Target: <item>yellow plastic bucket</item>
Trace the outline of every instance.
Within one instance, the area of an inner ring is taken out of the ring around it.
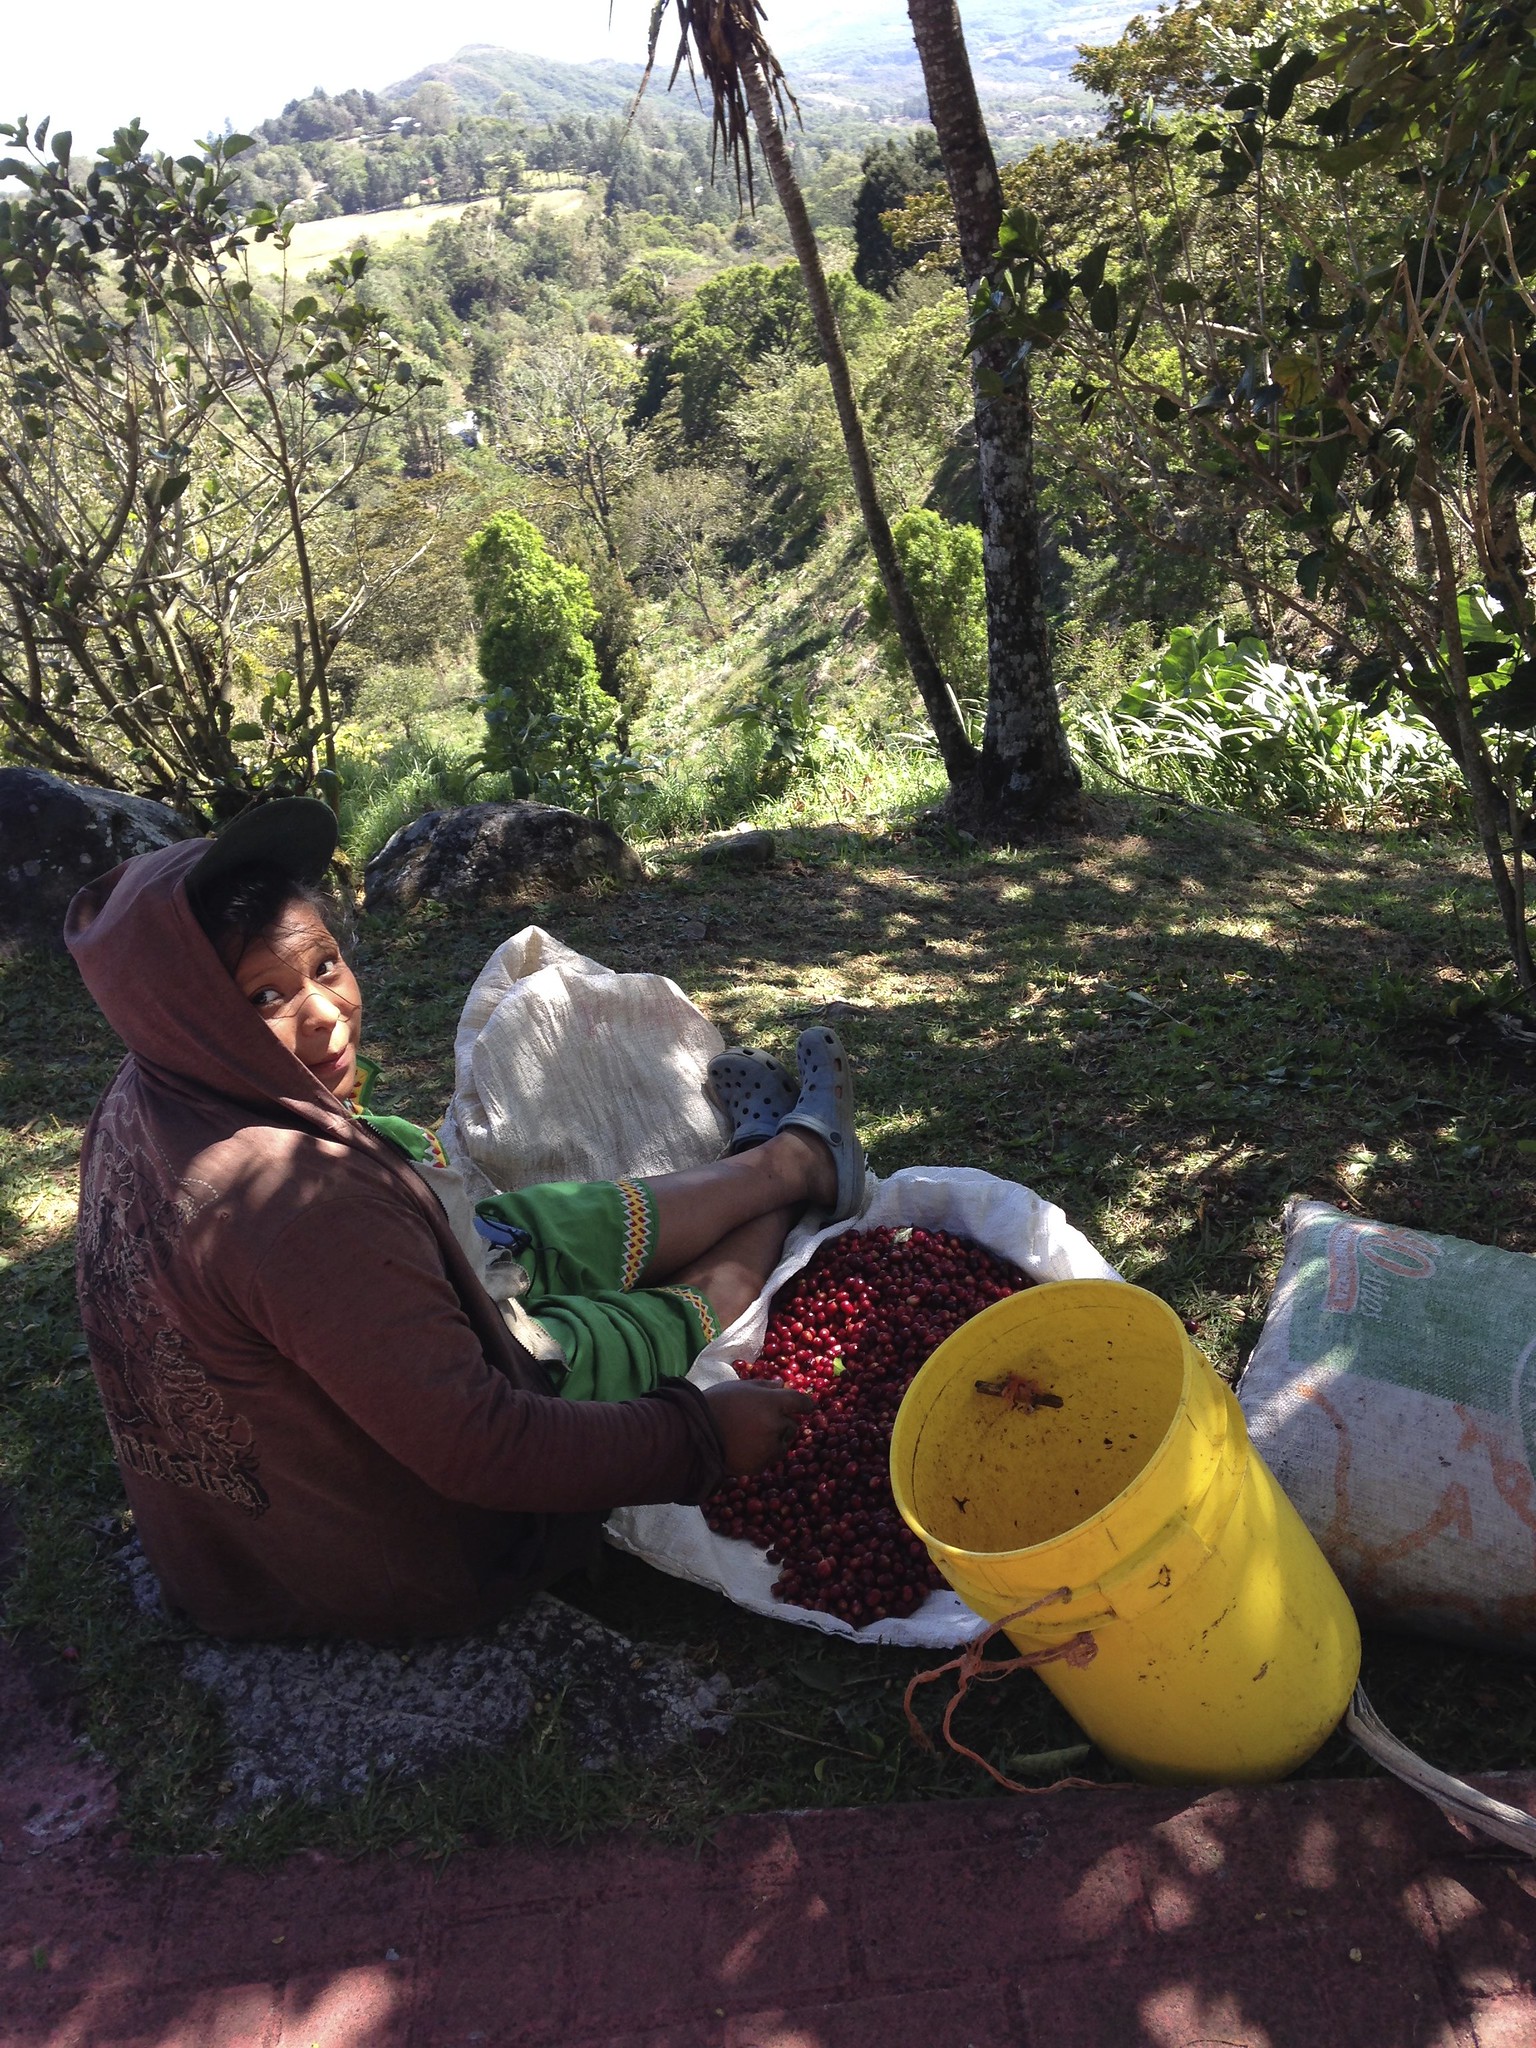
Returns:
[[[1360,1655],[1359,1630],[1346,1596],[1311,1535],[1248,1440],[1239,1405],[1166,1305],[1143,1289],[1115,1281],[1066,1281],[1033,1288],[994,1304],[940,1345],[910,1385],[896,1418],[891,1445],[892,1488],[903,1516],[962,1600],[993,1623],[1040,1600],[1048,1604],[1006,1629],[1018,1649],[1037,1652],[1088,1631],[1095,1647],[1087,1662],[1042,1664],[1040,1674],[1090,1739],[1139,1777],[1167,1781],[1255,1781],[1280,1777],[1310,1757],[1340,1721],[1355,1685]]]

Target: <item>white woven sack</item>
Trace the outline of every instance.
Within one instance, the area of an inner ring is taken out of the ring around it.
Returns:
[[[734,1364],[760,1353],[773,1295],[804,1266],[821,1243],[850,1229],[908,1225],[960,1234],[1019,1266],[1035,1281],[1120,1278],[1057,1208],[1029,1189],[974,1169],[921,1167],[874,1180],[869,1205],[860,1219],[817,1230],[798,1228],[786,1244],[784,1257],[749,1310],[700,1355],[689,1377],[704,1387],[734,1377]],[[933,1592],[914,1614],[856,1628],[839,1618],[775,1600],[771,1590],[778,1571],[754,1545],[713,1534],[698,1507],[664,1504],[619,1510],[606,1524],[611,1540],[663,1570],[720,1592],[746,1610],[859,1641],[931,1649],[953,1648],[981,1632],[985,1625],[948,1588]]]
[[[1536,1647],[1536,1485],[1530,1464],[1536,1429],[1536,1260],[1520,1254],[1351,1216],[1319,1201],[1297,1201],[1287,1209],[1287,1253],[1269,1314],[1237,1391],[1253,1443],[1299,1510],[1362,1616],[1435,1636],[1529,1651]]]
[[[537,926],[519,931],[492,954],[466,999],[455,1041],[455,1095],[441,1134],[446,1152],[463,1171],[471,1198],[557,1180],[609,1180],[678,1170],[719,1158],[729,1137],[729,1122],[702,1094],[709,1059],[724,1048],[719,1032],[673,981],[661,975],[617,972],[567,946]]]

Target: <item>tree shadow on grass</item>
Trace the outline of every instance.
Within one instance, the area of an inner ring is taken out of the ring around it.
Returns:
[[[1278,1265],[1284,1196],[1312,1193],[1385,1218],[1522,1248],[1536,1246],[1536,1183],[1520,1143],[1530,1117],[1526,1076],[1481,1058],[1435,1020],[1435,994],[1498,964],[1499,939],[1474,862],[1455,849],[1309,839],[1237,822],[1127,819],[1122,830],[1005,853],[956,852],[911,833],[859,834],[835,828],[785,835],[778,868],[737,876],[670,858],[638,888],[532,907],[525,919],[440,912],[363,922],[359,952],[370,1046],[384,1058],[384,1107],[431,1121],[449,1100],[454,1027],[469,983],[515,923],[536,921],[615,967],[669,973],[699,1000],[729,1038],[789,1051],[803,1023],[831,1015],[849,1043],[860,1078],[862,1121],[881,1171],[928,1162],[980,1166],[1054,1199],[1122,1271],[1168,1298],[1229,1376],[1247,1354]],[[754,1620],[638,1567],[590,1604],[629,1632],[717,1646],[722,1668],[771,1678],[763,1715],[709,1761],[700,1810],[956,1796],[976,1782],[967,1766],[920,1759],[902,1737],[898,1696],[913,1661]],[[25,1359],[41,1415],[68,1416],[71,1441],[98,1424],[88,1380],[54,1393],[47,1374],[77,1370],[65,1226],[41,1246],[24,1176],[41,1172],[54,1200],[71,1179],[70,1147],[117,1054],[68,963],[55,961],[34,984],[0,974],[20,1050],[0,1077],[18,1263],[5,1284],[45,1300],[49,1334]],[[1366,1674],[1383,1712],[1405,1737],[1450,1767],[1520,1763],[1536,1738],[1531,1679],[1509,1661],[1422,1645],[1371,1644]],[[1071,1740],[1039,1682],[1026,1674],[997,1689],[963,1726],[976,1747],[1002,1761]],[[177,1772],[197,1745],[177,1721],[163,1787],[143,1794],[176,1836]],[[153,1675],[139,1665],[114,1710],[156,1728]],[[1384,976],[1425,992],[1410,1028],[1381,993]],[[93,1480],[80,1473],[57,1496],[78,1523]],[[474,1788],[451,1795],[431,1826],[479,1811]],[[1339,1742],[1313,1768],[1357,1771],[1361,1761]],[[675,1818],[693,1796],[670,1782],[652,1789]]]

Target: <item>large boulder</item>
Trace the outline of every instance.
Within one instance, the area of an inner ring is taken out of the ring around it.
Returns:
[[[0,941],[61,944],[64,915],[72,896],[86,882],[134,856],[194,835],[194,828],[162,804],[143,798],[69,782],[42,770],[14,767],[0,770]]]
[[[777,841],[773,832],[767,830],[739,828],[706,840],[699,851],[698,860],[701,865],[741,869],[756,869],[774,865],[777,859]]]
[[[643,863],[609,825],[562,808],[532,802],[481,803],[427,814],[398,831],[365,869],[365,904],[368,911],[409,909],[423,900],[497,910],[520,908],[601,880],[629,882],[643,878]]]

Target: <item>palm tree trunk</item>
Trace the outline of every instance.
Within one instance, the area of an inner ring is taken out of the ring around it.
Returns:
[[[1053,678],[1040,560],[1039,520],[1033,465],[1033,419],[1027,381],[1022,375],[991,397],[981,389],[984,372],[1000,377],[1011,352],[1001,346],[973,354],[972,373],[987,600],[989,686],[986,725],[972,815],[962,821],[988,833],[1073,810],[1082,781],[1066,740]],[[958,229],[966,285],[973,288],[990,268],[1002,216],[1002,189],[974,84],[956,0],[908,0],[908,9]]]
[[[899,639],[934,732],[951,786],[951,802],[964,802],[977,773],[978,756],[967,735],[954,692],[941,673],[913,604],[878,493],[846,356],[819,251],[762,69],[752,56],[739,60],[740,76],[758,140],[789,229],[830,380],[859,506]]]

